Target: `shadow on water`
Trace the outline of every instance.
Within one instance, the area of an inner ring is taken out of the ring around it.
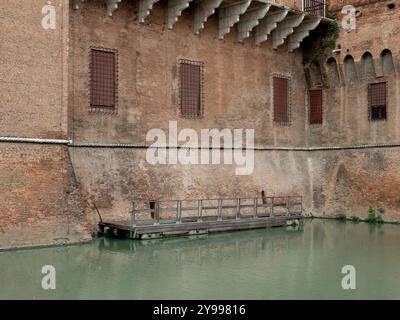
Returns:
[[[299,226],[294,227],[290,226],[279,228],[270,228],[266,231],[265,229],[259,229],[248,231],[239,231],[215,233],[207,235],[198,235],[182,237],[174,237],[161,239],[143,240],[117,239],[108,236],[97,239],[99,251],[108,251],[122,253],[130,253],[160,251],[166,251],[170,250],[179,251],[191,250],[194,248],[225,247],[233,245],[256,245],[260,243],[265,247],[266,242],[274,243],[286,246],[287,241],[293,240],[297,237],[301,237],[304,231],[303,227]]]

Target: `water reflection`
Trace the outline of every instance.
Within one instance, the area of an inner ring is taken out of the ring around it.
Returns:
[[[392,225],[371,226],[364,223],[343,223],[325,220],[307,221],[303,227],[276,228],[157,240],[135,241],[124,239],[100,238],[88,245],[7,252],[0,253],[0,298],[57,299],[93,298],[174,299],[215,299],[322,298],[400,298],[400,279],[398,272],[400,265],[398,246],[400,238],[400,227]],[[341,290],[341,267],[346,264],[355,265],[357,272],[357,290],[352,292]],[[57,272],[57,290],[50,292],[41,289],[41,267],[46,264],[55,265]]]

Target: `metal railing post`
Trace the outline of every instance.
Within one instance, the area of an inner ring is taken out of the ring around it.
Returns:
[[[300,215],[303,215],[303,209],[302,196],[300,196],[301,206],[301,210]]]
[[[198,222],[202,222],[202,208],[203,200],[199,199],[201,200],[198,200]]]
[[[178,224],[182,223],[182,219],[181,221],[182,217],[181,215],[182,211],[181,213],[182,206],[182,202],[181,200],[177,200],[177,219],[176,223],[178,223]]]
[[[131,221],[131,227],[135,227],[136,225],[136,216],[135,207],[135,203],[133,200],[132,204],[132,208]]]
[[[240,218],[240,198],[238,198],[237,201],[237,205],[236,216],[236,220],[239,220]]]
[[[218,199],[218,221],[222,221],[222,199]]]
[[[288,196],[286,200],[286,215],[289,216],[290,216],[290,197]]]
[[[274,217],[274,197],[272,197],[271,200],[271,209],[270,216],[273,217]]]

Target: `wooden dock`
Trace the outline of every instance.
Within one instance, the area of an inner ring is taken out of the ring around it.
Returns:
[[[134,200],[130,219],[122,220],[102,220],[99,224],[100,230],[104,233],[109,232],[116,236],[122,236],[134,239],[147,239],[168,237],[182,235],[193,235],[214,232],[239,230],[281,226],[294,222],[298,223],[303,217],[302,197],[298,196],[282,197],[245,198],[231,199],[211,199],[189,200]]]

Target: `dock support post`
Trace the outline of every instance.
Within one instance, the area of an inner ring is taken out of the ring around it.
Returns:
[[[203,200],[198,200],[198,222],[202,222],[202,208]]]
[[[182,206],[182,202],[181,200],[177,200],[177,219],[176,223],[181,224],[182,222],[181,212]]]
[[[237,205],[236,216],[236,220],[239,220],[240,218],[240,198],[238,198],[237,201]]]
[[[222,199],[218,199],[218,221],[222,221]]]
[[[271,202],[271,209],[270,216],[273,217],[274,217],[274,197],[272,197]]]
[[[136,226],[136,217],[135,206],[135,202],[132,202],[132,206],[131,221],[131,226],[132,228]]]
[[[256,198],[255,197],[254,202],[255,217],[256,218],[258,218],[258,199]]]

